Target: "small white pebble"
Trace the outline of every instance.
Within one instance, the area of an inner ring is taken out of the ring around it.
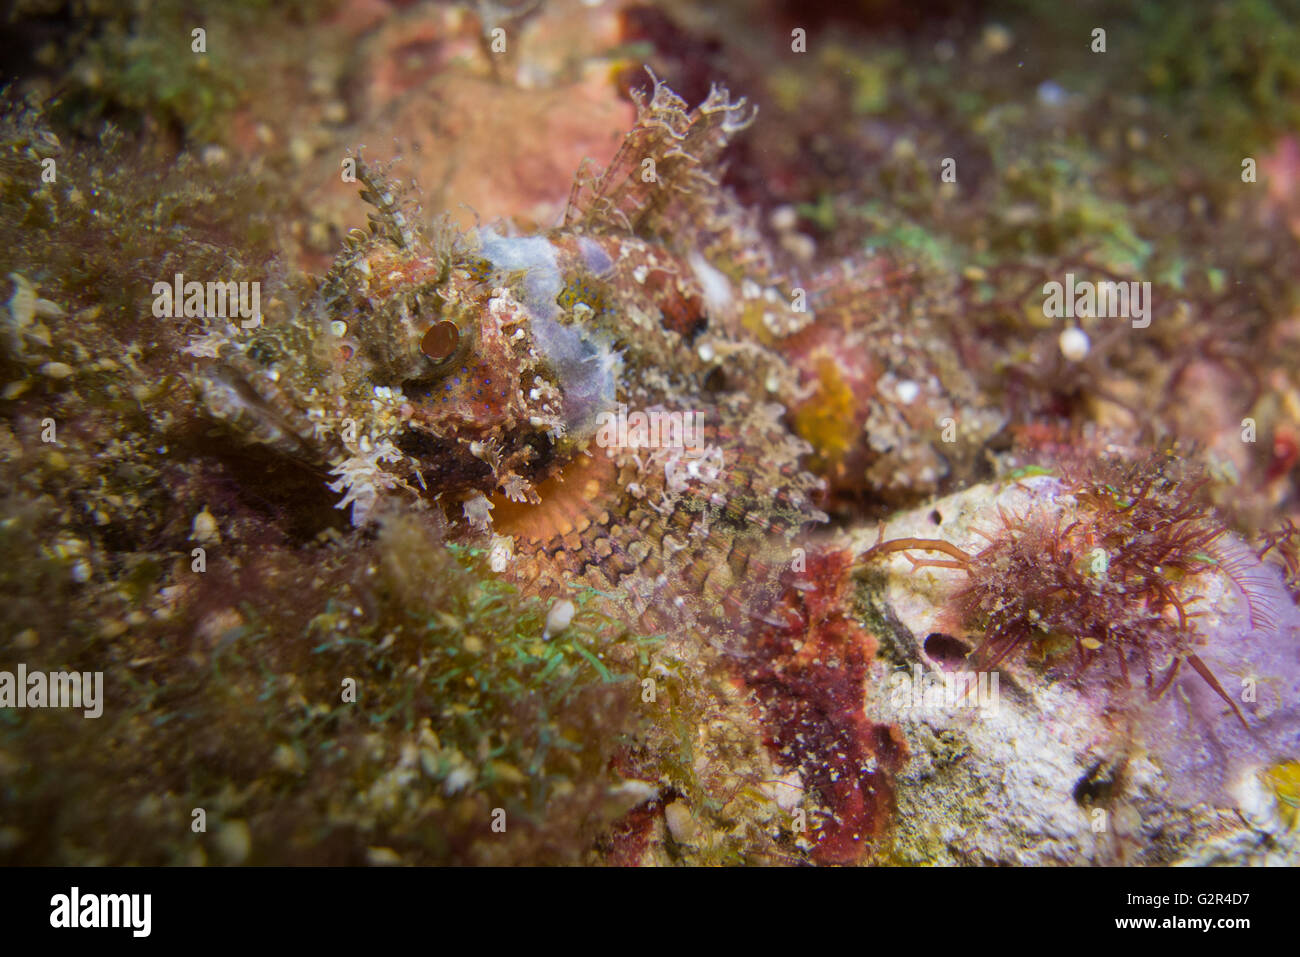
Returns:
[[[16,273],[10,273],[9,277],[14,281],[15,286],[13,294],[8,303],[8,310],[15,325],[20,328],[30,325],[34,318],[36,311],[35,305],[37,298],[34,287],[26,278]]]
[[[247,859],[251,850],[251,830],[244,820],[234,820],[224,823],[214,836],[214,844],[218,853],[225,862],[231,864],[241,864]]]
[[[289,148],[290,158],[299,166],[304,165],[310,161],[314,153],[314,149],[311,143],[301,137],[295,137],[290,141]]]
[[[489,565],[493,572],[500,573],[505,571],[512,561],[513,555],[513,540],[507,537],[493,535],[489,553]]]
[[[473,782],[475,775],[469,767],[456,767],[444,778],[444,788],[448,794],[455,794]]]
[[[981,39],[983,48],[988,54],[997,55],[1003,53],[1010,49],[1014,43],[1014,36],[1008,28],[1000,24],[990,24],[985,29]]]
[[[61,318],[66,316],[66,312],[62,307],[50,300],[42,298],[38,298],[35,303],[35,311],[36,315],[47,318]]]
[[[561,633],[569,627],[575,614],[576,608],[571,601],[565,599],[557,602],[553,605],[548,613],[543,638],[545,639]]]
[[[664,813],[665,821],[673,838],[677,843],[689,845],[694,843],[698,835],[698,831],[689,809],[683,801],[675,800],[664,807]]]
[[[917,399],[920,393],[920,387],[916,382],[909,380],[903,380],[897,384],[895,391],[899,401],[908,406]]]
[[[816,256],[816,242],[805,233],[791,232],[783,235],[781,239],[782,247],[801,263],[811,263]]]
[[[778,232],[785,232],[792,231],[798,225],[798,214],[794,206],[787,204],[772,209],[769,220],[773,229]]]
[[[1067,92],[1058,84],[1051,80],[1041,83],[1037,89],[1037,98],[1041,105],[1054,107],[1063,104],[1068,96]]]
[[[201,543],[220,542],[220,535],[218,525],[214,516],[209,512],[206,507],[195,515],[192,524],[192,539]]]
[[[372,846],[367,848],[367,864],[371,866],[399,866],[402,862],[401,857],[392,848]]]
[[[1062,354],[1066,359],[1072,362],[1079,362],[1087,356],[1090,346],[1090,340],[1086,333],[1078,327],[1073,326],[1066,328],[1059,336],[1059,347]]]
[[[227,162],[229,157],[227,151],[220,145],[213,144],[204,147],[200,154],[201,161],[206,165],[211,166],[218,166],[223,165]]]

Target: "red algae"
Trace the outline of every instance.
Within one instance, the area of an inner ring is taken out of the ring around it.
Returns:
[[[741,667],[744,684],[756,694],[766,735],[780,763],[799,770],[805,790],[804,807],[822,805],[826,815],[808,814],[814,859],[824,864],[858,863],[886,833],[893,807],[892,775],[906,759],[906,748],[887,726],[868,721],[863,711],[862,685],[877,647],[875,640],[852,616],[849,606],[851,555],[839,549],[814,549],[806,555],[807,570],[784,575],[785,594],[755,625],[745,647],[750,656]]]

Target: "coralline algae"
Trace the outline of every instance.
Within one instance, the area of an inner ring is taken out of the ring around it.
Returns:
[[[1233,541],[1230,547],[1249,556],[1249,601],[1231,577],[1218,574],[1205,583],[1196,626],[1205,639],[1199,655],[1241,709],[1249,727],[1244,729],[1209,686],[1195,673],[1181,673],[1165,696],[1145,709],[1140,721],[1140,735],[1168,775],[1172,794],[1182,800],[1203,800],[1223,806],[1239,804],[1245,782],[1275,763],[1300,759],[1300,613],[1283,586],[1279,569],[1259,562],[1241,542]],[[1265,620],[1259,622],[1260,608],[1266,609]]]

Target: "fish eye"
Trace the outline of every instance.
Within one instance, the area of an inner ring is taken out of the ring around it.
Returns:
[[[454,322],[447,320],[443,320],[436,323],[427,330],[421,340],[420,347],[422,353],[431,359],[438,361],[443,361],[452,355],[455,351],[460,338],[460,331]]]

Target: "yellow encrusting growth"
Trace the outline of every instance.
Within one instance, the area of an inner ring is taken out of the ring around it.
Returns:
[[[856,400],[836,361],[831,356],[820,356],[816,363],[817,395],[797,409],[794,416],[794,430],[813,446],[820,464],[833,467],[838,464],[852,447],[855,439],[855,431],[852,427]]]
[[[1267,769],[1263,775],[1265,784],[1273,791],[1278,803],[1278,813],[1289,829],[1295,829],[1300,823],[1300,761],[1293,760],[1278,763]]]

